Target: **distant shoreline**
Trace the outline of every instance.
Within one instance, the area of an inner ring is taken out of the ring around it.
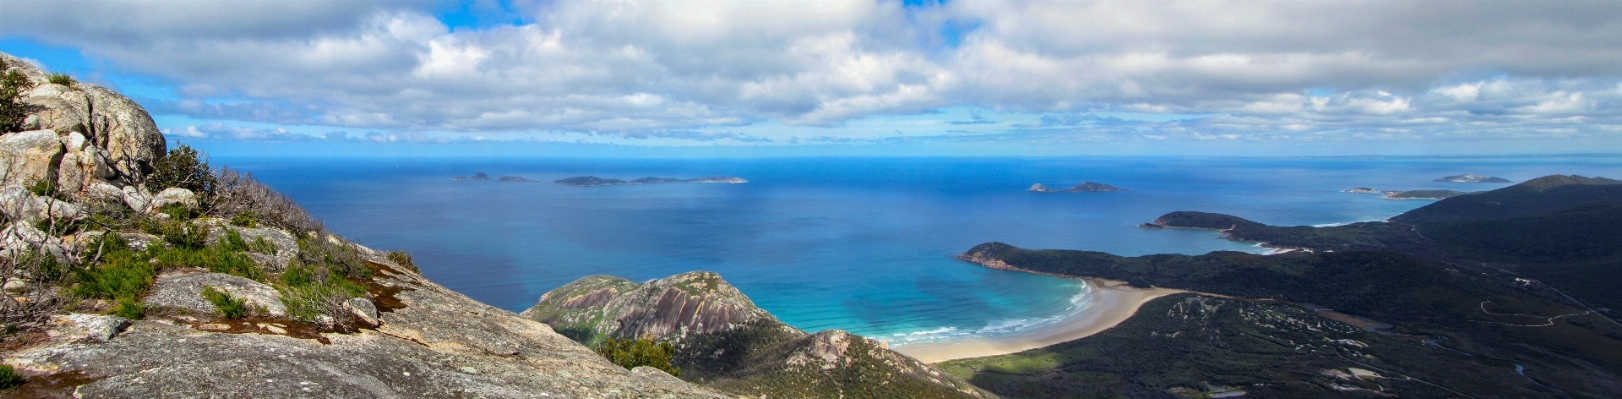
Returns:
[[[895,351],[915,358],[926,363],[936,363],[957,359],[1001,355],[1049,346],[1090,336],[1113,327],[1129,318],[1145,303],[1156,298],[1189,291],[1165,288],[1153,288],[1145,289],[1133,288],[1120,281],[1091,278],[1082,278],[1094,291],[1094,298],[1090,308],[1071,316],[1061,323],[1011,335],[994,337],[978,337],[938,342],[919,343],[894,346]]]

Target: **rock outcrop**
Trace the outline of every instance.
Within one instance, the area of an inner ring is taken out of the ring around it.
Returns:
[[[34,108],[22,125],[25,130],[54,132],[59,138],[59,156],[47,165],[51,169],[64,171],[59,175],[71,178],[57,183],[65,189],[79,190],[91,179],[109,179],[118,176],[140,176],[152,170],[152,163],[165,154],[166,144],[161,133],[148,113],[136,103],[123,95],[94,84],[79,82],[69,86],[50,83],[46,72],[7,54],[0,54],[6,65],[27,75],[35,87],[22,95],[22,102]],[[78,132],[79,138],[70,137]]]
[[[589,276],[545,294],[536,305],[522,313],[523,317],[548,323],[563,334],[592,345],[606,339],[648,337],[675,342],[678,349],[673,363],[680,368],[682,379],[738,395],[754,397],[987,397],[992,396],[962,381],[943,374],[931,366],[891,350],[884,343],[836,330],[807,334],[778,321],[713,272],[691,272],[638,284],[612,276]]]

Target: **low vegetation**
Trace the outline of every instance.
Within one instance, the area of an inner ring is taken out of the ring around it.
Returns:
[[[23,123],[28,114],[28,106],[21,101],[23,93],[33,88],[33,83],[20,70],[12,69],[0,76],[0,134],[21,131]],[[6,66],[0,65],[0,70],[4,70]]]
[[[646,338],[627,338],[623,339],[609,338],[596,348],[596,352],[618,365],[630,369],[643,366],[656,368],[674,376],[680,376],[680,369],[672,364],[671,360],[676,351],[676,347],[668,341],[662,342]]]
[[[4,364],[0,364],[0,390],[10,389],[21,385],[26,382],[26,378],[19,373],[16,372],[12,366]]]
[[[53,84],[57,84],[72,87],[75,85],[76,81],[72,76],[61,73],[53,73],[48,76],[48,81]]]
[[[239,319],[244,317],[248,314],[248,309],[245,300],[233,297],[226,293],[218,290],[210,286],[205,286],[201,293],[203,297],[217,308],[217,312],[223,319]]]

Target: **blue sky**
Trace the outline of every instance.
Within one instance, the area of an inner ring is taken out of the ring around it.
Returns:
[[[1119,2],[930,1],[706,2],[481,0],[470,1],[233,1],[79,2],[8,0],[0,4],[0,50],[127,94],[146,107],[170,139],[229,154],[692,156],[854,155],[1443,155],[1622,152],[1622,6],[1614,2]]]

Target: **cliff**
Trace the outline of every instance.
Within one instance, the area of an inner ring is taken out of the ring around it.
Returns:
[[[987,397],[991,396],[928,365],[888,349],[884,343],[835,330],[807,334],[778,321],[713,272],[691,272],[638,284],[612,276],[589,276],[545,294],[538,303],[520,315],[549,324],[566,335],[592,345],[608,338],[652,337],[676,343],[678,350],[672,363],[681,368],[681,378],[714,389],[749,397]]]
[[[25,131],[0,131],[0,281],[7,295],[0,296],[0,357],[27,381],[4,392],[10,396],[105,398],[158,397],[294,398],[311,397],[725,397],[652,369],[625,370],[542,324],[473,300],[421,277],[407,254],[377,252],[328,233],[292,201],[250,178],[227,169],[213,169],[186,146],[170,150],[148,114],[128,98],[89,83],[53,84],[42,70],[0,53],[9,82],[27,87],[1,105],[27,111],[20,120],[5,120],[0,126],[20,126]]]

